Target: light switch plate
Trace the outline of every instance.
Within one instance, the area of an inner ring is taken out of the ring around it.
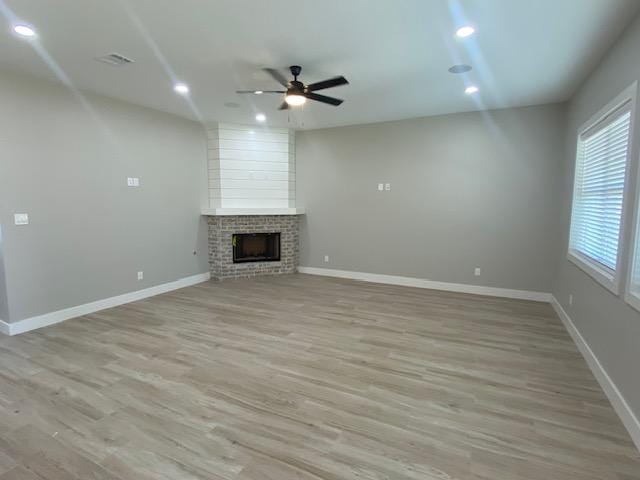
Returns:
[[[144,272],[142,271],[138,271],[137,274],[137,279],[139,280],[143,280],[144,276]]]
[[[385,189],[386,191],[390,191],[391,189],[391,185],[390,183],[386,183],[385,185]]]
[[[14,214],[14,221],[15,225],[28,225],[29,223],[29,219],[28,214],[24,213],[16,213],[18,214]]]
[[[378,183],[378,191],[383,191],[384,189],[384,184],[382,183]]]

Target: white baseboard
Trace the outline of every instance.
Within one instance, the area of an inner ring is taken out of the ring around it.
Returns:
[[[447,291],[508,298],[530,300],[545,302],[550,302],[552,297],[550,293],[509,289],[483,286],[435,281],[411,277],[369,273],[300,266],[298,272],[308,274],[342,278],[378,283],[412,287]]]
[[[552,298],[551,304],[565,326],[570,335],[585,359],[592,372],[611,403],[614,409],[622,421],[638,450],[640,450],[640,422],[631,409],[623,396],[573,322],[562,306],[555,297]]]
[[[15,335],[58,323],[66,320],[150,297],[210,280],[210,273],[208,272],[183,278],[175,281],[120,295],[57,311],[25,319],[12,323],[7,323],[0,320],[0,332],[10,335]]]

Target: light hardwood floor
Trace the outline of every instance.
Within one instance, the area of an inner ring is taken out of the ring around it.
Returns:
[[[383,480],[478,479],[515,480],[640,480],[640,456],[550,305],[299,275],[290,275],[220,283],[210,282],[116,308],[15,337],[0,337],[0,480],[63,479],[92,479]]]

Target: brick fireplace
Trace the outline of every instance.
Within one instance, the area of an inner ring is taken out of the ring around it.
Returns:
[[[298,234],[299,215],[222,215],[208,217],[209,255],[209,261],[211,277],[218,280],[242,278],[260,275],[270,275],[296,272],[299,257]],[[233,236],[247,233],[279,233],[280,244],[279,249],[280,259],[276,261],[271,260],[234,263],[233,248]]]

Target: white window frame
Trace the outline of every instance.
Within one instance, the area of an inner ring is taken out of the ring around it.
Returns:
[[[636,249],[640,249],[640,158],[635,166],[636,170],[635,180],[636,180],[635,186],[634,211],[630,228],[632,229],[630,244],[628,251],[628,269],[626,277],[625,293],[624,297],[626,302],[632,307],[640,311],[640,296],[631,291],[631,286],[633,282],[633,275],[636,265]],[[636,151],[633,158],[638,158],[638,152]]]
[[[625,261],[628,257],[625,251],[626,240],[629,225],[627,212],[629,205],[632,163],[635,156],[635,145],[634,132],[637,90],[637,82],[634,82],[600,110],[589,120],[578,128],[576,144],[571,214],[569,228],[569,239],[567,255],[567,259],[585,272],[604,287],[613,293],[619,296],[621,279],[624,278],[624,271]],[[615,272],[611,273],[607,268],[588,257],[573,249],[571,239],[573,219],[573,210],[576,200],[576,175],[578,164],[578,156],[581,136],[629,101],[631,110],[629,145],[628,145],[622,210],[621,214],[617,261]],[[640,298],[637,303],[640,307]]]
[[[631,291],[630,287],[632,283],[632,279],[633,271],[635,267],[635,252],[633,247],[629,251],[630,260],[629,269],[628,269],[626,285],[624,297],[627,304],[639,311],[640,311],[640,297]],[[634,229],[634,236],[631,245],[635,245],[638,234],[638,229]],[[635,205],[638,205],[637,201]]]

